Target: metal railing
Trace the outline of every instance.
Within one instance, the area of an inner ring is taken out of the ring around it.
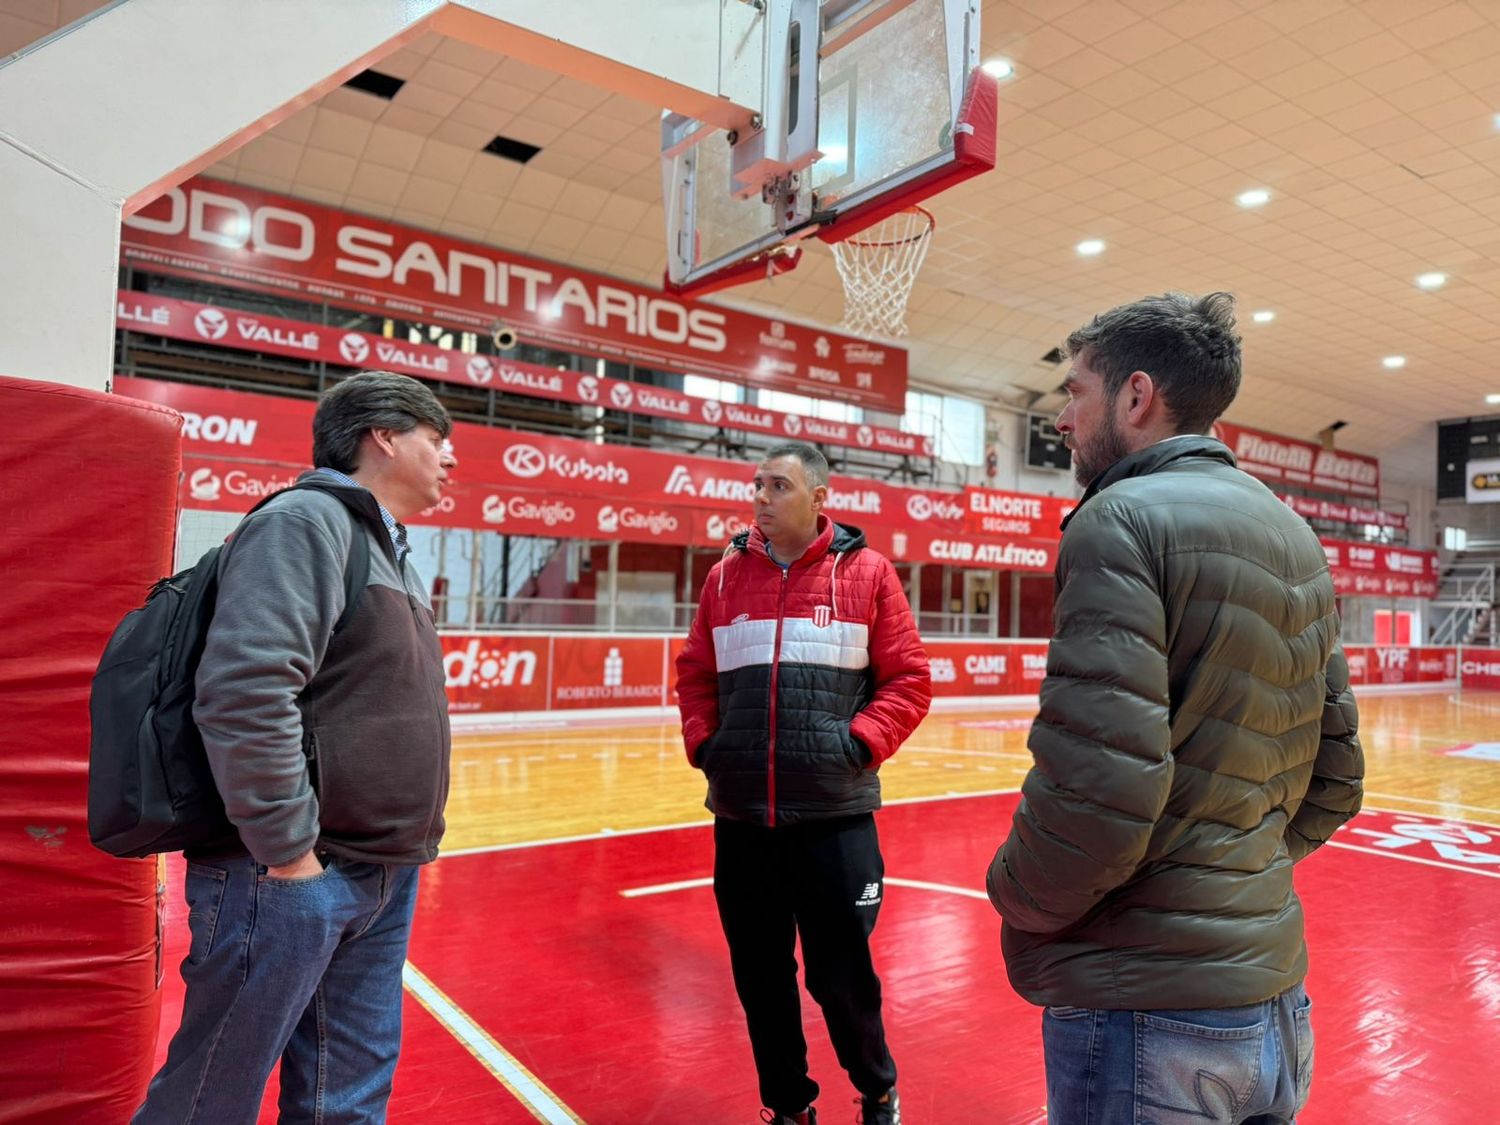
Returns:
[[[1481,636],[1494,640],[1493,622],[1495,601],[1495,562],[1483,563],[1455,563],[1445,570],[1437,595],[1429,604],[1428,613],[1434,619],[1428,643],[1436,645],[1472,644]]]
[[[580,599],[480,597],[434,598],[435,616],[445,629],[484,632],[580,631],[626,633],[686,632],[698,607],[695,602],[621,602],[616,604]],[[925,637],[995,637],[995,620],[987,613],[924,612],[916,615],[919,633]]]
[[[924,611],[915,615],[919,634],[924,637],[957,636],[966,636],[996,638],[997,622],[989,613],[976,613]]]
[[[477,632],[585,631],[619,633],[642,632],[653,633],[686,631],[697,608],[696,603],[624,602],[613,604],[582,599],[481,597],[434,598],[435,617],[449,629],[467,629]]]

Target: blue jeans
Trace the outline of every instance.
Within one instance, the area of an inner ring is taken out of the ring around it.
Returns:
[[[1313,1061],[1310,1003],[1301,984],[1268,1001],[1249,1006],[1221,1009],[1121,1011],[1052,1006],[1044,1010],[1043,1031],[1049,1125],[1282,1125],[1293,1121],[1308,1097]]]
[[[402,975],[418,881],[416,868],[330,859],[323,874],[304,880],[273,879],[249,857],[189,864],[185,883],[192,945],[181,969],[186,991],[182,1022],[134,1120],[137,1125],[254,1125],[272,1067],[281,1059],[280,1121],[326,1125],[383,1122],[401,1039]]]

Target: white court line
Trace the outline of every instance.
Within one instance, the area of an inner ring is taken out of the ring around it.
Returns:
[[[642,887],[624,889],[619,892],[622,897],[631,898],[713,886],[713,877],[707,877]]]
[[[1423,857],[1408,855],[1389,849],[1372,848],[1331,840],[1325,844],[1329,847],[1340,848],[1377,856],[1446,869],[1458,872],[1500,879],[1500,871],[1483,870],[1477,867],[1455,864]]]
[[[565,1106],[550,1090],[407,960],[403,969],[403,984],[430,1014],[499,1080],[509,1091],[522,1101],[537,1119],[550,1125],[583,1125],[582,1119]]]
[[[711,818],[697,821],[648,826],[618,830],[608,828],[592,833],[459,849],[443,850],[438,859],[587,841],[676,830],[712,827]],[[1015,794],[1020,790],[1012,787],[966,792],[950,791],[946,794],[885,800],[884,807]]]
[[[712,826],[711,818],[697,821],[648,826],[624,830],[603,829],[598,832],[493,845],[485,845],[461,849],[442,850],[439,859],[562,844],[589,841],[618,837],[697,828],[708,828]]]
[[[958,896],[978,899],[985,902],[989,901],[987,893],[976,889],[896,877],[887,877],[884,881],[889,885],[956,895]]]
[[[1437,799],[1371,792],[1364,795],[1383,801],[1404,801],[1435,806],[1460,809],[1465,811],[1483,813],[1500,817],[1500,809],[1462,804]],[[1457,819],[1462,823],[1470,823],[1485,827],[1496,827],[1495,825],[1455,818],[1442,817],[1438,814],[1428,813],[1415,814],[1404,810],[1382,809],[1377,806],[1364,806],[1373,811],[1389,812],[1398,815],[1417,815],[1432,816],[1441,819]]]
[[[967,750],[952,748],[923,746],[913,752],[928,755],[942,755],[964,757],[997,758],[1013,758],[1029,762],[1033,761],[1033,755],[1029,752]],[[890,759],[895,762],[904,759]]]
[[[983,891],[944,884],[887,876],[883,881],[888,885],[945,893],[987,901],[989,896]],[[713,877],[708,877],[642,887],[624,889],[619,892],[622,897],[632,898],[713,886]]]

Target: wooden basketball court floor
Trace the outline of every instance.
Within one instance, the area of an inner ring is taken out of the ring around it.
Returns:
[[[700,774],[685,765],[674,722],[592,724],[558,721],[457,737],[445,856],[426,871],[410,952],[404,1049],[389,1120],[496,1125],[534,1121],[714,1125],[758,1120],[754,1074],[708,881],[712,848]],[[1495,1118],[1500,1088],[1500,740],[1500,694],[1444,691],[1360,697],[1368,771],[1366,811],[1296,872],[1308,914],[1317,1062],[1305,1125],[1463,1125]],[[878,817],[889,881],[874,942],[907,1123],[1044,1123],[1039,1012],[1010,992],[999,955],[999,922],[982,892],[985,867],[1007,827],[1029,756],[1024,748],[1030,709],[934,713],[882,773],[888,807]],[[839,1070],[815,1007],[805,1001],[804,1014],[824,1125],[855,1121],[854,1093]],[[161,1055],[181,1004],[175,968],[186,946],[180,864],[172,866]],[[260,1119],[274,1121],[274,1080]]]

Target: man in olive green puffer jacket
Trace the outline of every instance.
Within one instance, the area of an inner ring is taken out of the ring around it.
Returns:
[[[1290,1122],[1307,1098],[1312,1059],[1303,916],[1292,869],[1359,810],[1364,766],[1331,582],[1322,548],[1307,523],[1236,465],[1229,449],[1207,434],[1239,390],[1241,356],[1229,294],[1197,298],[1171,293],[1105,312],[1070,337],[1069,403],[1058,420],[1086,493],[1063,527],[1047,674],[1029,741],[1034,758],[1009,835],[988,870],[989,896],[1003,919],[1003,948],[1011,983],[1030,1002],[1045,1006],[1043,1031],[1050,1124]]]

